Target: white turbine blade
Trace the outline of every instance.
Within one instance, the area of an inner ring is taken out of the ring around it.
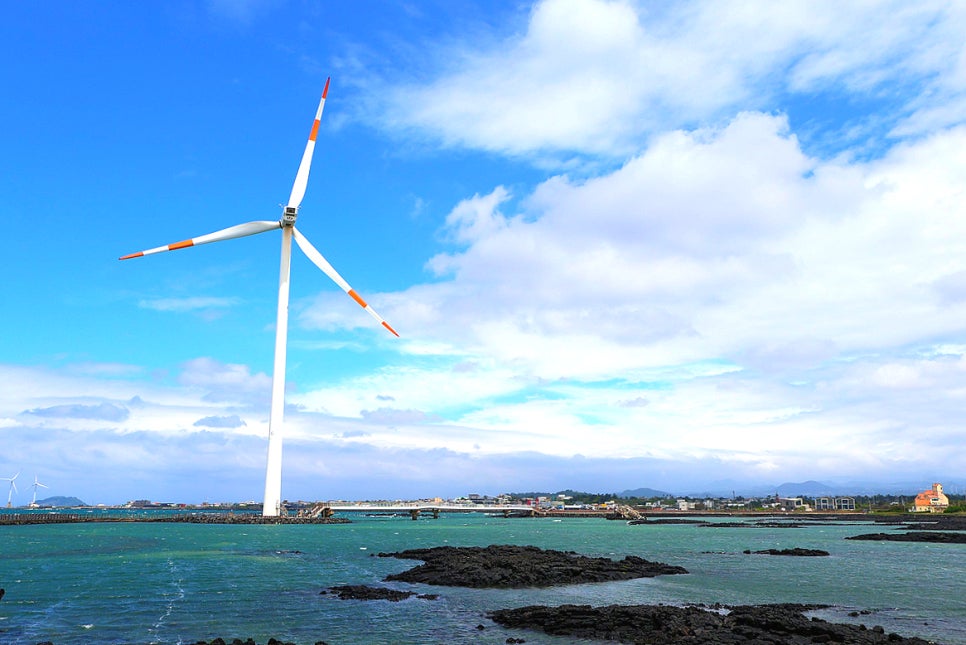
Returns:
[[[164,252],[176,250],[208,243],[244,237],[280,228],[281,224],[277,221],[253,221],[223,229],[209,234],[175,243],[142,251],[124,256],[118,259],[123,260]]]
[[[289,200],[288,205],[297,209],[300,205],[305,194],[320,121],[326,98],[330,79],[327,78],[320,101],[310,133],[309,138],[300,163]]]
[[[298,230],[293,227],[294,238],[299,247],[308,258],[338,285],[354,300],[367,311],[370,315],[395,336],[399,337],[398,333],[361,298],[321,254]]]

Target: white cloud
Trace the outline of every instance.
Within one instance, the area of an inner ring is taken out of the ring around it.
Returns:
[[[476,195],[459,203],[446,218],[446,228],[454,240],[463,243],[473,242],[491,236],[506,226],[506,222],[498,210],[499,205],[506,201],[510,195],[504,187],[500,186],[486,196]]]
[[[139,301],[138,306],[142,308],[158,311],[185,312],[201,310],[212,310],[223,309],[235,306],[241,302],[239,298],[231,297],[199,297],[165,298],[143,299]]]
[[[745,109],[770,109],[781,97],[830,92],[879,102],[894,125],[893,135],[917,134],[961,122],[963,112],[954,106],[966,99],[966,46],[961,35],[966,29],[966,13],[961,6],[938,2],[838,3],[697,2],[666,5],[625,1],[583,0],[547,0],[534,5],[526,30],[479,49],[478,40],[470,48],[432,49],[432,56],[448,65],[432,83],[373,89],[387,100],[382,121],[393,133],[407,128],[436,136],[445,144],[518,155],[544,151],[554,153],[573,151],[619,156],[633,152],[652,132],[718,119],[741,106]]]
[[[202,357],[188,361],[182,365],[183,370],[177,379],[185,386],[203,391],[205,400],[215,402],[235,402],[247,404],[264,404],[271,393],[272,377],[262,373],[252,374],[248,366],[239,364],[226,364],[208,357]]]
[[[237,415],[230,415],[228,416],[208,416],[200,419],[193,424],[196,427],[223,428],[236,428],[248,425]]]
[[[580,181],[560,175],[544,181],[512,209],[503,187],[457,204],[443,232],[458,248],[429,261],[439,280],[383,297],[381,308],[391,319],[409,321],[415,337],[398,345],[403,356],[446,358],[449,370],[386,367],[375,376],[298,395],[301,405],[351,418],[373,408],[376,395],[392,395],[395,408],[439,413],[454,429],[443,434],[412,424],[393,434],[374,432],[358,440],[373,445],[443,447],[487,454],[503,450],[603,457],[613,452],[673,459],[749,459],[766,473],[808,466],[801,454],[819,450],[822,472],[859,467],[883,471],[913,453],[923,437],[954,433],[964,391],[956,358],[930,349],[938,339],[961,336],[964,302],[937,295],[936,286],[965,270],[966,201],[960,199],[965,171],[966,129],[953,129],[898,147],[877,161],[820,160],[805,155],[782,117],[744,112],[719,129],[668,133],[612,173]],[[909,355],[911,347],[919,358],[888,360],[881,355]]]
[[[129,416],[129,412],[125,407],[109,403],[100,403],[95,405],[73,404],[65,404],[28,410],[23,413],[34,416],[41,417],[69,419],[89,419],[113,422],[124,422]]]

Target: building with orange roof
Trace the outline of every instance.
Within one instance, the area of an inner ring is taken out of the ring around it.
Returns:
[[[912,510],[914,512],[942,512],[948,508],[949,504],[948,498],[943,492],[943,486],[939,483],[934,483],[931,489],[921,492],[916,496]]]

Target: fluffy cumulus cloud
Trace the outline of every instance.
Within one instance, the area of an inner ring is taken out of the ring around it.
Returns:
[[[789,5],[763,2],[695,2],[670,4],[592,0],[548,0],[534,4],[525,30],[491,42],[484,50],[454,46],[446,56],[452,67],[430,82],[400,87],[383,112],[387,127],[431,133],[445,144],[519,155],[540,151],[555,153],[576,151],[610,155],[631,154],[649,135],[711,119],[726,118],[740,109],[770,109],[784,98],[836,96],[854,109],[866,98],[889,96],[894,103],[884,116],[896,134],[922,133],[961,122],[966,94],[966,62],[961,35],[966,16],[962,6],[941,2],[909,4],[905,2]],[[873,127],[873,123],[851,123],[852,137]]]

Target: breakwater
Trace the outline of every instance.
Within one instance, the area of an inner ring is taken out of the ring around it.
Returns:
[[[348,519],[343,518],[305,517],[264,517],[256,514],[214,513],[156,514],[141,514],[137,515],[117,513],[86,514],[80,513],[0,513],[0,525],[22,525],[109,522],[129,522],[219,524],[331,524],[350,523]]]

